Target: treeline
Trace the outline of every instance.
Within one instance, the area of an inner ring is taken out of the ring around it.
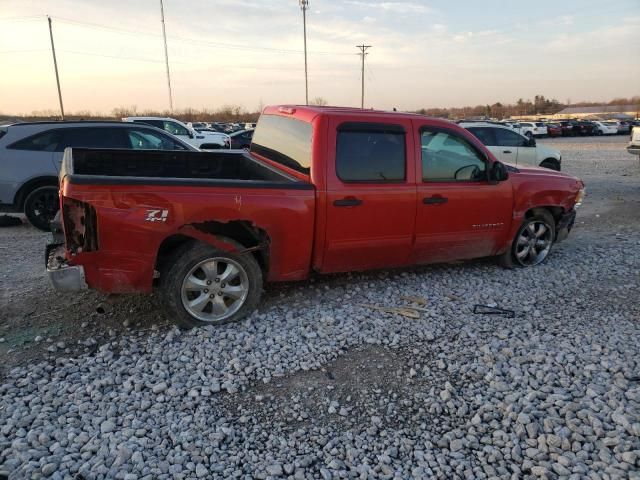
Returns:
[[[124,117],[135,116],[144,116],[167,117],[175,118],[185,122],[195,122],[199,121],[208,122],[255,122],[259,116],[260,111],[250,112],[238,105],[225,105],[217,109],[196,109],[190,108],[172,111],[166,110],[162,111],[148,109],[140,110],[135,106],[114,108],[110,114],[106,114],[87,111],[65,112],[65,120],[119,120]],[[33,111],[28,115],[13,116],[0,114],[0,118],[17,119],[28,121],[59,120],[60,116],[58,111],[51,110]]]
[[[569,101],[564,104],[556,99],[549,99],[542,95],[536,95],[533,100],[520,98],[514,104],[503,104],[499,102],[492,104],[461,107],[443,108],[423,108],[415,112],[425,115],[444,118],[452,118],[479,117],[484,116],[501,119],[513,116],[534,115],[551,115],[556,113],[569,106],[573,107],[577,106],[584,107],[602,105],[602,102],[585,102],[587,101],[573,103]],[[609,105],[640,105],[640,96],[636,96],[629,98],[616,98],[604,104]]]
[[[171,112],[167,110],[138,110],[136,106],[114,108],[109,115],[87,111],[68,112],[64,117],[68,120],[119,120],[124,117],[133,116],[156,116],[176,118],[185,122],[255,122],[259,116],[263,106],[259,106],[256,111],[251,112],[238,105],[225,105],[216,109],[200,109],[188,108]],[[441,108],[424,108],[414,111],[419,114],[452,119],[479,116],[484,116],[501,119],[513,116],[530,115],[552,115],[569,106],[591,106],[602,105],[602,102],[569,102],[563,103],[554,98],[549,99],[542,95],[536,95],[533,100],[520,98],[514,104],[503,104],[499,102],[492,104],[461,107]],[[60,118],[59,112],[52,110],[35,111],[28,115],[13,116],[0,114],[0,119],[31,121],[48,120],[56,120]],[[608,105],[638,105],[640,110],[640,96],[634,96],[630,98],[616,98],[606,103]],[[314,105],[328,105],[327,100],[321,97],[316,97],[310,103]]]

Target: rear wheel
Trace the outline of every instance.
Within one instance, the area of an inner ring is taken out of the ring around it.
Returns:
[[[50,223],[59,209],[58,186],[43,186],[35,189],[27,195],[24,205],[24,213],[29,222],[35,227],[46,232],[50,230]]]
[[[530,131],[526,132],[525,134],[529,139],[533,138],[533,133]]]
[[[168,267],[161,274],[161,289],[162,299],[171,317],[175,318],[180,326],[187,328],[206,325],[219,325],[239,320],[251,313],[258,305],[262,291],[262,272],[252,253],[232,253],[198,242],[187,244],[180,248],[167,263]],[[238,252],[245,248],[236,242],[225,239],[225,242],[235,246]]]
[[[555,238],[555,222],[553,217],[547,210],[535,210],[534,213],[525,219],[515,236],[510,249],[497,258],[501,266],[509,268],[514,266],[523,267],[529,267],[537,265],[541,263],[548,257]]]

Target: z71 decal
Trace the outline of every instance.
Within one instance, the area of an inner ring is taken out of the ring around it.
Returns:
[[[153,209],[151,210],[146,210],[146,216],[145,220],[151,222],[166,222],[168,215],[168,210]]]

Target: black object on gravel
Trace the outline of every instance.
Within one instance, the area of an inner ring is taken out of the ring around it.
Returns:
[[[22,225],[22,221],[20,218],[7,215],[0,215],[0,227],[9,227]]]

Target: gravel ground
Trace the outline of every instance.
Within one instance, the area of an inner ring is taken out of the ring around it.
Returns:
[[[201,478],[549,478],[640,478],[640,168],[637,158],[625,153],[626,137],[544,140],[562,150],[564,170],[584,178],[589,193],[570,238],[555,248],[548,262],[530,270],[503,271],[487,260],[392,271],[322,277],[305,283],[270,287],[262,310],[242,323],[186,332],[170,327],[151,298],[129,297],[107,299],[97,294],[59,295],[48,287],[42,273],[42,248],[47,238],[27,226],[0,231],[0,274],[3,383],[0,387],[0,463],[12,478],[114,478],[118,479]],[[425,299],[419,320],[388,314],[359,305],[403,306],[407,295]],[[471,314],[474,303],[493,304],[516,311],[515,318]]]

